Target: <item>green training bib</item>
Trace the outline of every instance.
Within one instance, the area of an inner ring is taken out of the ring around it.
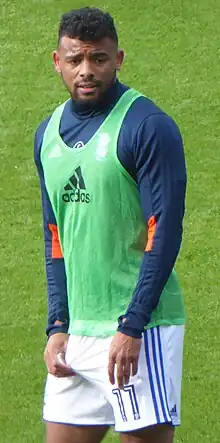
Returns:
[[[59,237],[64,257],[67,282],[68,303],[70,320],[69,334],[92,336],[104,336],[113,335],[117,328],[117,318],[125,313],[136,285],[147,240],[147,229],[142,216],[139,195],[136,183],[122,166],[117,157],[117,141],[124,118],[133,102],[141,95],[137,92],[131,89],[124,93],[100,127],[86,145],[78,149],[69,147],[64,143],[59,134],[60,121],[65,103],[58,107],[52,115],[45,132],[41,152],[41,158],[47,190],[57,222]],[[156,310],[152,314],[151,322],[147,327],[159,325],[184,324],[185,320],[184,302],[174,270],[165,287]]]

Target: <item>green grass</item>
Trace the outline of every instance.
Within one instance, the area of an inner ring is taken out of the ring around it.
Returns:
[[[188,170],[188,186],[184,241],[177,267],[184,291],[188,314],[188,324],[185,345],[182,409],[182,426],[177,430],[176,443],[219,443],[217,425],[220,408],[219,345],[219,326],[220,318],[219,299],[220,191],[220,177],[219,172],[220,152],[219,148],[220,94],[219,71],[219,34],[220,12],[218,0],[147,0],[109,0],[105,3],[99,1],[94,5],[106,8],[114,15],[119,31],[121,43],[126,53],[124,69],[120,77],[123,81],[144,92],[175,118],[183,132]],[[0,264],[0,290],[1,298],[0,321],[0,393],[1,397],[0,418],[0,443],[38,443],[43,441],[44,430],[41,420],[42,395],[45,372],[42,355],[45,341],[44,331],[46,320],[46,291],[44,271],[42,229],[39,187],[33,160],[33,134],[38,123],[52,111],[54,107],[67,96],[52,68],[50,54],[56,43],[57,24],[61,13],[75,7],[88,4],[77,1],[73,2],[65,0],[1,0],[0,31],[1,42],[0,93],[1,104],[0,117],[1,140],[0,147],[1,174],[0,193],[0,243],[1,247]],[[106,443],[117,442],[119,438],[111,435],[106,438]]]

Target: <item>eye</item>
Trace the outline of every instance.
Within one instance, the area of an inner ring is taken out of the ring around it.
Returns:
[[[106,62],[106,58],[100,57],[101,58],[96,58],[96,63],[98,64],[102,64]]]
[[[81,61],[77,58],[78,59],[70,59],[69,62],[72,67],[76,67],[80,62]]]

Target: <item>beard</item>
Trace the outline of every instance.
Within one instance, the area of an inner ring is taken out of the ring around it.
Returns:
[[[103,82],[105,81],[100,81],[93,79],[85,79],[81,82],[87,83],[85,82],[92,83],[93,82],[96,86],[96,88],[94,92],[86,94],[81,95],[78,87],[76,86],[72,89],[69,87],[65,80],[62,72],[61,73],[61,77],[65,87],[69,93],[73,101],[74,102],[78,105],[80,105],[84,106],[88,108],[95,108],[103,102],[108,94],[108,92],[112,85],[115,83],[116,79],[116,70],[112,78],[109,82],[105,83]]]

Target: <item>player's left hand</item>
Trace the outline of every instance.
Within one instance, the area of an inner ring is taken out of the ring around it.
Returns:
[[[118,331],[111,342],[109,356],[108,371],[109,379],[111,384],[115,384],[115,365],[117,366],[116,375],[117,382],[119,389],[123,389],[124,385],[128,384],[131,375],[135,376],[138,370],[138,362],[141,344],[141,339],[128,336]]]

